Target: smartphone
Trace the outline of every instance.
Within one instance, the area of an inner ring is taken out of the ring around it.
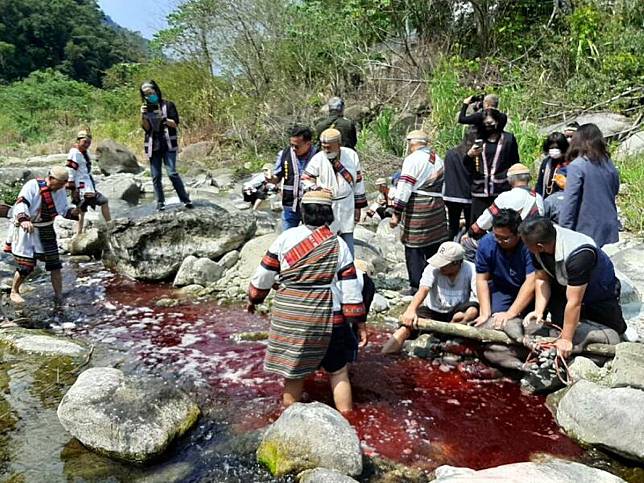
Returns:
[[[483,139],[475,139],[473,147],[474,147],[478,149],[482,148],[484,141]]]

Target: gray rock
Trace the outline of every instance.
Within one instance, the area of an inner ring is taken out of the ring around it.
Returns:
[[[201,258],[216,259],[233,250],[237,249],[247,240],[253,236],[256,227],[254,218],[250,215],[239,213],[233,217],[224,209],[212,203],[199,201],[195,203],[195,209],[189,210],[168,208],[162,212],[150,212],[150,207],[146,206],[132,211],[129,219],[116,219],[108,225],[108,242],[111,252],[110,258],[106,262],[120,272],[137,279],[154,281],[167,279],[175,274],[186,257],[192,255]]]
[[[204,289],[205,288],[203,285],[197,284],[190,284],[179,289],[179,293],[182,295],[195,296],[199,295]]]
[[[605,384],[606,375],[607,371],[605,369],[598,366],[591,360],[582,356],[577,356],[569,366],[570,374],[573,380],[573,381],[584,380],[590,381],[599,384]]]
[[[22,186],[27,181],[39,177],[43,177],[48,174],[49,168],[47,167],[32,167],[28,168],[21,166],[5,166],[0,169],[0,179],[3,184],[11,186]]]
[[[577,483],[582,482],[605,483],[619,483],[625,481],[620,478],[605,471],[590,467],[579,463],[554,458],[543,462],[524,462],[504,465],[477,471],[472,469],[455,467],[444,465],[436,469],[434,483],[461,483],[482,481],[489,482],[528,482],[551,483]]]
[[[370,310],[375,313],[380,313],[389,310],[389,303],[387,299],[382,295],[377,292],[374,296],[372,304]]]
[[[600,446],[625,457],[637,461],[644,461],[644,410],[644,391],[631,388],[606,388],[590,381],[580,380],[568,390],[559,403],[556,416],[558,424],[573,438],[585,444]]]
[[[389,219],[385,219],[380,222],[376,234],[377,236],[374,241],[375,245],[383,255],[386,261],[394,265],[405,262],[404,246],[400,241],[400,226],[393,229],[389,227]]]
[[[142,463],[162,453],[174,438],[184,434],[196,421],[200,413],[199,408],[188,396],[167,382],[154,379],[128,377],[119,370],[111,368],[92,368],[83,372],[61,401],[57,413],[61,425],[85,446],[102,454],[130,462]]]
[[[201,161],[209,157],[213,151],[215,147],[215,143],[211,141],[202,141],[192,144],[188,145],[181,149],[180,155],[182,161],[193,162],[197,161]]]
[[[618,160],[622,160],[628,157],[633,156],[640,154],[644,152],[644,130],[634,134],[629,137],[621,143],[616,152],[614,157]]]
[[[94,228],[84,229],[83,233],[74,236],[70,241],[68,245],[68,248],[71,255],[83,255],[100,257],[103,251],[106,247],[106,243],[105,234]]]
[[[644,390],[644,344],[638,343],[625,342],[618,344],[615,348],[615,356],[611,364],[610,373],[610,383],[611,387],[631,387]]]
[[[324,468],[317,468],[312,470],[307,470],[299,474],[297,478],[299,483],[356,483],[358,481],[337,471]]]
[[[239,276],[243,279],[249,279],[255,271],[269,247],[274,242],[278,235],[275,233],[271,233],[253,239],[246,243],[241,250],[240,255],[240,259],[238,264],[239,268]]]
[[[105,140],[96,148],[96,155],[101,172],[106,175],[110,175],[118,173],[139,173],[144,170],[138,163],[135,156],[127,147],[112,140]]]
[[[30,354],[41,355],[50,357],[63,356],[76,358],[79,357],[85,357],[89,350],[83,345],[68,339],[53,336],[41,331],[36,331],[29,329],[15,328],[0,329],[0,343],[9,346],[14,350]]]
[[[48,155],[34,156],[29,158],[25,161],[23,161],[24,165],[30,167],[44,167],[42,166],[50,167],[56,165],[65,165],[67,158],[67,153],[57,153]]]
[[[109,199],[114,200],[120,199],[134,205],[138,204],[141,194],[141,187],[132,174],[120,173],[108,177],[98,185],[97,189]]]
[[[611,112],[598,112],[592,113],[584,114],[561,123],[551,125],[541,129],[539,133],[546,135],[556,131],[562,131],[568,123],[576,121],[581,125],[588,123],[596,124],[606,138],[612,137],[630,128],[633,124],[632,120],[625,116]]]
[[[257,451],[258,461],[266,465],[275,477],[291,473],[298,473],[308,469],[320,467],[336,470],[343,474],[354,476],[362,473],[362,457],[359,440],[356,432],[339,412],[319,402],[315,402],[307,404],[296,403],[285,410],[278,420],[268,428]]]
[[[240,255],[239,251],[233,250],[222,257],[217,263],[223,267],[227,270],[231,268],[236,264],[239,259]]]
[[[174,307],[174,306],[178,305],[179,301],[175,299],[169,298],[161,298],[156,301],[155,304],[158,307]]]
[[[214,185],[222,189],[230,189],[235,183],[235,176],[233,171],[226,168],[215,170],[210,173],[213,179]]]
[[[205,285],[216,282],[221,279],[224,269],[221,265],[207,258],[199,258],[192,256],[188,256],[182,263],[172,284],[176,287],[181,287],[192,284]]]

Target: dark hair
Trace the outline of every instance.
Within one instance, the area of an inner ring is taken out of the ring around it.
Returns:
[[[492,117],[496,121],[497,125],[497,132],[501,133],[505,127],[502,123],[503,121],[501,113],[498,109],[492,108],[487,109],[483,110],[483,121],[488,116]]]
[[[522,220],[519,212],[511,209],[501,209],[497,214],[493,216],[492,227],[495,228],[509,228],[514,234],[518,234],[518,228]]]
[[[546,155],[552,144],[555,144],[562,154],[566,153],[569,147],[568,141],[562,132],[554,132],[549,135],[545,138],[543,145],[543,151]]]
[[[152,85],[155,91],[159,98],[159,104],[163,100],[163,96],[161,90],[155,80],[146,80],[141,83],[140,92],[141,97],[144,102],[146,101],[145,95],[144,95],[142,86],[145,84],[149,84]]]
[[[472,146],[478,137],[478,131],[475,126],[471,126],[467,131],[460,144],[454,148],[454,151],[458,153],[460,158],[463,158],[467,152]]]
[[[541,216],[534,216],[522,222],[519,227],[519,234],[526,242],[531,244],[542,243],[549,243],[556,240],[556,231],[553,223],[549,218]]]
[[[301,204],[303,223],[306,225],[317,227],[325,225],[330,225],[334,220],[332,206],[312,203]]]
[[[288,131],[289,137],[302,137],[304,141],[311,141],[313,137],[313,133],[310,127],[299,125],[293,125]]]
[[[593,163],[600,164],[608,160],[609,156],[608,148],[601,131],[595,124],[590,123],[580,126],[572,138],[567,155],[567,159],[571,161],[579,157],[585,157]]]

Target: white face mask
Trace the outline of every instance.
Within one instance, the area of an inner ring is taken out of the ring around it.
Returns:
[[[337,158],[338,154],[338,152],[330,152],[326,153],[327,157],[329,160],[333,160]]]
[[[548,153],[549,157],[550,157],[554,159],[558,159],[562,157],[562,154],[560,149],[556,148],[551,148],[553,149],[549,149]]]

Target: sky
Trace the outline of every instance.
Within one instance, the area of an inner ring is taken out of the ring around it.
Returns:
[[[156,32],[162,29],[166,26],[165,19],[166,15],[173,10],[176,5],[180,3],[180,0],[99,0],[98,3],[102,10],[118,24],[121,26],[131,30],[140,32],[145,38],[151,39]]]

